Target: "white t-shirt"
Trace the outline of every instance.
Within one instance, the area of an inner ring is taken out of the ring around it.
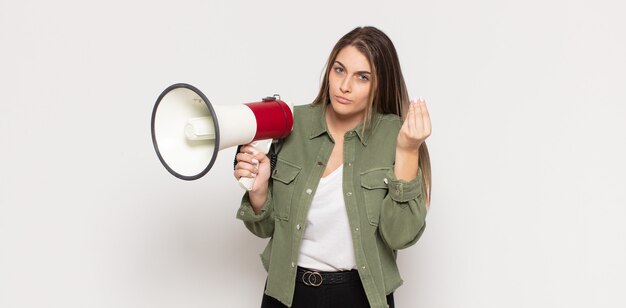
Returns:
[[[333,271],[350,270],[356,268],[353,244],[347,213],[344,201],[342,184],[343,174],[343,165],[322,179],[314,196],[309,210],[302,240],[298,262],[298,266],[321,271]]]

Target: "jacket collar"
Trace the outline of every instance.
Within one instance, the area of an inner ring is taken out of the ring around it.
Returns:
[[[318,104],[316,105],[309,105],[313,110],[311,117],[311,134],[308,139],[312,139],[318,137],[326,133],[332,140],[332,137],[328,131],[327,124],[325,118],[326,109],[326,105]],[[359,139],[364,146],[367,146],[367,142],[372,132],[378,124],[382,117],[379,113],[375,113],[372,119],[372,124],[363,131],[363,123],[361,123],[355,128],[348,132],[355,132]]]

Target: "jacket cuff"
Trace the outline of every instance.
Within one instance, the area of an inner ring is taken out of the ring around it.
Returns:
[[[237,214],[237,218],[245,222],[257,222],[266,219],[270,215],[271,189],[268,193],[268,197],[259,214],[255,213],[249,199],[249,194],[247,191],[242,198],[241,206],[238,210]]]
[[[400,203],[404,203],[417,198],[421,195],[422,191],[422,173],[421,169],[422,168],[418,169],[418,174],[412,181],[408,181],[397,179],[393,170],[394,169],[390,169],[387,174],[389,194],[390,194],[392,200]]]

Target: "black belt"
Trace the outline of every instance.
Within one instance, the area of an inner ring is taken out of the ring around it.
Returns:
[[[334,284],[338,284],[356,281],[360,281],[360,277],[357,270],[343,271],[335,272],[331,272],[317,271],[305,268],[299,267],[297,269],[296,281],[301,282],[308,286],[314,286],[316,287],[322,285]]]

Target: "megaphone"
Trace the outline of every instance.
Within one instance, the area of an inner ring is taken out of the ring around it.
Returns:
[[[234,146],[253,142],[253,146],[260,152],[267,154],[273,139],[281,139],[289,135],[293,127],[293,107],[281,100],[278,95],[264,98],[259,102],[231,105],[213,105],[200,90],[189,84],[180,83],[169,86],[161,93],[154,106],[151,121],[152,143],[159,159],[168,172],[181,180],[196,180],[205,175],[212,167],[216,159],[218,151]],[[247,190],[251,189],[255,179],[241,177],[240,185]]]

